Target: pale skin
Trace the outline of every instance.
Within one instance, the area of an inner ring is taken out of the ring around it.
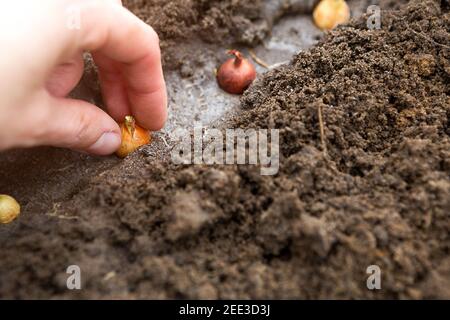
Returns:
[[[116,151],[122,142],[118,122],[123,121],[126,115],[133,115],[141,126],[154,132],[164,127],[167,117],[167,97],[161,62],[161,57],[158,37],[154,30],[123,7],[120,0],[22,0],[3,2],[0,16],[0,152],[8,149],[41,146],[52,146],[72,149],[97,155],[107,155]],[[106,111],[84,101],[66,98],[82,77],[84,67],[83,52],[90,52],[99,70],[99,75]]]

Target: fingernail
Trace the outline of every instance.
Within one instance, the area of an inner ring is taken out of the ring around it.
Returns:
[[[121,139],[119,135],[117,133],[111,132],[106,132],[87,150],[90,154],[91,153],[99,155],[108,155],[114,153],[119,147],[121,143]]]

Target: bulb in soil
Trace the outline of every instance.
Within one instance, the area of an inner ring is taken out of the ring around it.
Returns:
[[[131,116],[126,116],[124,123],[120,124],[122,139],[122,143],[120,147],[115,154],[121,158],[124,158],[142,146],[149,144],[151,141],[151,136],[150,132],[137,125],[134,118]]]
[[[316,26],[323,30],[331,30],[338,26],[338,25],[347,23],[350,19],[350,9],[346,1],[342,0],[322,0],[316,7],[313,13],[313,16]]]
[[[20,213],[20,206],[18,202],[13,198],[7,195],[0,195],[0,223],[3,224],[8,224],[10,223],[17,218]]]
[[[217,80],[220,87],[225,91],[232,94],[242,94],[251,84],[255,80],[256,76],[256,70],[254,66],[248,59],[244,58],[240,52],[235,50],[230,50],[228,53],[235,56],[222,64],[217,72]]]

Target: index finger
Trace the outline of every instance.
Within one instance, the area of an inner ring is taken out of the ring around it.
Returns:
[[[167,93],[162,68],[159,38],[153,29],[119,4],[103,1],[92,1],[83,4],[81,8],[81,26],[77,45],[85,51],[91,51],[100,63],[110,60],[114,62],[125,89],[132,113],[141,125],[151,130],[158,130],[162,128],[167,118]]]

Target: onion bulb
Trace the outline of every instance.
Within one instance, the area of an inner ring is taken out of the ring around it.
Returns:
[[[116,155],[120,157],[120,158],[124,158],[142,146],[151,143],[151,136],[150,132],[137,125],[134,117],[130,116],[126,116],[124,123],[120,124],[122,139],[122,143],[119,149],[116,151]]]
[[[350,19],[350,9],[348,5],[345,0],[322,0],[316,7],[313,13],[313,16],[316,26],[323,30],[331,30],[338,26],[338,25],[347,23]]]
[[[0,224],[8,224],[10,223],[17,218],[20,213],[20,206],[18,202],[13,198],[11,196],[5,195],[0,195]]]
[[[231,58],[222,64],[217,73],[217,80],[220,87],[225,91],[232,94],[242,94],[250,85],[254,81],[256,77],[256,70],[254,66],[248,59],[244,58],[240,52],[236,50],[231,50],[227,53],[235,56]]]

